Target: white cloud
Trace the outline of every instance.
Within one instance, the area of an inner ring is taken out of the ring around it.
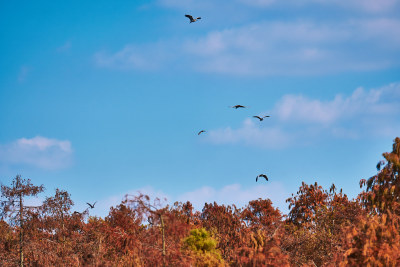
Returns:
[[[209,33],[207,36],[194,40],[187,41],[185,45],[186,52],[195,58],[197,70],[207,72],[215,72],[231,74],[246,74],[263,75],[308,74],[331,73],[356,70],[360,71],[379,69],[398,64],[400,56],[399,42],[400,30],[400,21],[385,19],[370,19],[366,20],[354,20],[338,23],[317,23],[310,21],[272,22],[262,22],[231,29]]]
[[[332,5],[332,4],[349,8],[356,9],[360,9],[364,11],[375,13],[379,13],[386,12],[393,10],[397,5],[398,7],[400,1],[396,0],[378,0],[380,1],[372,0],[359,0],[345,1],[337,0],[333,1],[321,0],[316,0],[319,2],[324,2],[324,3]]]
[[[242,126],[237,129],[233,129],[229,127],[223,129],[211,130],[204,139],[215,144],[243,143],[246,145],[255,146],[260,146],[264,148],[272,148],[276,149],[286,147],[292,142],[292,138],[290,134],[286,133],[278,127],[268,127],[262,128],[256,124],[249,118],[244,121]]]
[[[268,124],[257,124],[252,120],[246,119],[241,127],[235,129],[229,128],[209,130],[205,141],[216,144],[240,144],[271,149],[285,148],[291,145],[308,144],[317,142],[322,138],[348,138],[352,139],[364,137],[392,137],[398,135],[400,131],[400,83],[395,83],[376,89],[366,90],[362,88],[358,88],[349,96],[338,94],[331,100],[324,100],[314,99],[301,95],[284,95],[270,112],[272,120],[268,120]]]
[[[327,125],[331,125],[335,122],[357,119],[361,116],[386,116],[392,114],[399,113],[400,96],[399,98],[400,83],[394,83],[379,89],[374,89],[367,91],[361,87],[356,89],[350,96],[346,97],[342,95],[336,95],[333,100],[327,101],[323,101],[316,99],[312,99],[299,95],[285,95],[276,105],[273,113],[283,121],[294,121],[300,123],[318,123]]]
[[[336,73],[350,71],[361,71],[381,69],[386,68],[400,64],[400,20],[396,19],[354,19],[337,22],[319,22],[299,20],[286,22],[278,21],[264,21],[245,25],[240,27],[210,32],[203,36],[196,38],[188,38],[177,40],[168,40],[145,44],[133,44],[127,45],[121,50],[114,53],[100,52],[95,55],[96,64],[101,67],[125,69],[151,70],[176,68],[203,72],[248,75],[312,75],[326,73]]]
[[[66,140],[63,141],[55,139],[50,139],[45,137],[37,136],[30,139],[22,138],[8,144],[0,145],[0,162],[7,165],[27,165],[45,169],[60,169],[69,166],[72,162],[72,154],[73,152],[70,141]]]

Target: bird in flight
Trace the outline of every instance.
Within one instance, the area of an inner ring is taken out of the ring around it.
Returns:
[[[89,205],[92,210],[94,208],[96,203],[98,202],[96,200],[96,202],[92,204],[88,203],[85,203]]]
[[[202,133],[207,132],[204,130],[202,130],[198,132],[198,136],[199,135]]]
[[[185,13],[185,17],[189,18],[190,19],[190,23],[196,22],[197,20],[201,19],[201,17],[193,18],[193,16],[186,14]]]
[[[268,177],[264,174],[259,174],[256,178],[256,183],[258,180],[258,178],[262,177],[260,178],[265,178],[266,180],[267,181],[268,181]]]
[[[246,106],[240,105],[234,105],[236,106],[231,106],[231,108],[236,108],[234,109],[242,108],[246,108]]]
[[[263,121],[264,118],[269,117],[271,116],[266,115],[268,116],[259,117],[261,116],[252,116],[255,118],[260,119],[258,120]]]

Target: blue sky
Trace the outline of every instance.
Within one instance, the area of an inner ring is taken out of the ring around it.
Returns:
[[[78,1],[59,3],[47,1],[0,1],[0,182],[8,185],[17,173],[47,187],[44,195],[53,195],[55,188],[68,190],[76,204],[76,209],[84,209],[87,201],[98,203],[92,214],[105,216],[110,206],[118,204],[126,193],[135,194],[138,190],[153,196],[166,197],[169,202],[191,200],[197,208],[210,201],[241,206],[258,197],[269,198],[284,212],[287,206],[284,200],[297,190],[302,181],[309,183],[316,181],[327,188],[334,183],[352,198],[359,192],[358,181],[376,173],[375,166],[382,153],[391,149],[392,141],[400,132],[400,0],[330,0],[277,1],[273,0],[157,0],[153,1],[97,1],[93,3]],[[254,182],[260,172],[269,175],[269,182]],[[185,13],[203,17],[197,23],[189,23]],[[243,110],[227,108],[237,103],[249,107]],[[259,123],[252,115],[272,115]],[[197,135],[202,128],[206,133]]]

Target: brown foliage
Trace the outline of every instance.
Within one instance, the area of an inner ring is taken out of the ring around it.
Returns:
[[[366,180],[361,180],[359,185],[367,187],[355,200],[351,200],[333,185],[328,192],[316,183],[309,185],[303,182],[297,194],[287,199],[290,210],[287,216],[274,207],[269,199],[258,199],[250,201],[246,207],[239,209],[232,205],[206,204],[201,212],[194,211],[190,202],[164,205],[160,199],[151,200],[147,195],[127,196],[119,205],[110,208],[108,216],[101,218],[89,216],[88,210],[81,213],[71,211],[73,203],[68,192],[57,189],[54,196],[47,197],[40,207],[28,207],[23,204],[24,197],[37,195],[44,190],[44,186],[36,186],[18,176],[13,181],[11,187],[1,185],[0,226],[0,266],[16,266],[22,263],[28,266],[400,266],[400,182],[399,178],[400,162],[400,138],[395,138],[392,151],[383,154],[384,159],[377,164],[378,173]]]

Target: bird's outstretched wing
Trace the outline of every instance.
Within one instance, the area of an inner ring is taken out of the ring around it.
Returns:
[[[234,105],[236,106],[231,106],[231,108],[236,108],[234,109],[242,108],[246,108],[246,106],[240,105]]]
[[[88,204],[92,210],[94,208],[96,203],[98,202],[96,201],[95,203],[91,204],[87,202],[86,204]]]
[[[204,130],[202,130],[198,132],[198,136],[199,135],[204,132],[207,132]]]
[[[266,180],[267,181],[268,181],[268,177],[264,174],[261,174],[256,177],[256,182],[257,182],[259,177],[265,178]]]
[[[185,14],[185,17],[189,18],[191,22],[194,21],[193,17],[191,15]]]
[[[258,116],[252,116],[255,118],[259,119],[261,121],[264,119]]]

